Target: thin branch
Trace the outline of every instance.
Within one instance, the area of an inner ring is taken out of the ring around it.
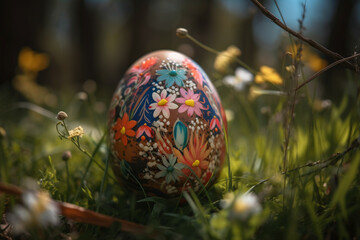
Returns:
[[[327,55],[337,60],[342,59],[344,57],[339,54],[328,49],[322,45],[313,40],[303,36],[303,35],[295,31],[288,27],[284,24],[269,11],[257,0],[251,0],[261,11],[263,14],[271,20],[277,25],[287,32],[300,39]],[[356,67],[351,63],[346,60],[344,60],[347,66],[352,69],[356,71]]]
[[[352,151],[357,149],[360,148],[360,135],[359,137],[352,141],[351,145],[346,149],[342,152],[338,153],[335,153],[326,159],[321,161],[321,160],[316,161],[314,162],[310,162],[304,165],[299,166],[295,168],[285,171],[283,171],[268,178],[264,179],[260,181],[256,184],[251,187],[248,191],[251,191],[256,187],[268,181],[276,176],[283,175],[288,175],[292,173],[307,167],[312,167],[320,165],[322,165],[322,166],[314,170],[315,171],[322,169],[330,165],[334,165],[335,164],[347,154]],[[303,174],[305,175],[300,175],[303,176],[308,174]]]
[[[314,74],[307,80],[298,86],[294,89],[296,91],[303,87],[303,86],[307,84],[313,80],[321,74],[326,71],[341,63],[345,61],[350,60],[359,56],[360,56],[360,53],[356,53],[358,54],[355,54],[346,58],[341,59],[335,62],[334,62],[326,67],[322,69]]]
[[[310,162],[306,164],[287,171],[288,172],[283,172],[280,174],[287,174],[291,172],[297,171],[303,168],[316,166],[318,165],[325,164],[324,168],[325,167],[329,165],[333,165],[339,161],[341,159],[348,153],[355,149],[359,148],[360,144],[359,140],[360,138],[356,138],[358,139],[353,140],[351,144],[347,149],[342,152],[333,154],[328,158],[324,160],[320,161]]]

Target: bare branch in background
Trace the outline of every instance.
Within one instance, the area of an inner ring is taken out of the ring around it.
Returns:
[[[341,55],[328,49],[322,45],[315,41],[306,37],[305,37],[301,34],[295,31],[288,27],[284,24],[276,17],[269,11],[257,0],[251,0],[261,11],[262,13],[285,31],[309,44],[309,45],[313,47],[336,60],[344,59],[345,58]],[[356,71],[356,67],[351,63],[345,60],[345,62],[344,62],[348,68],[350,68]]]

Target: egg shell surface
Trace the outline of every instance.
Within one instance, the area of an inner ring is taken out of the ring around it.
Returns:
[[[205,186],[210,186],[218,176],[223,164],[226,152],[225,141],[226,121],[224,112],[218,95],[209,78],[198,64],[188,57],[178,52],[167,50],[153,52],[137,60],[125,73],[114,93],[111,103],[108,120],[111,155],[111,165],[116,176],[127,188],[138,191],[144,191],[148,195],[172,198],[191,188],[196,192],[200,190]]]

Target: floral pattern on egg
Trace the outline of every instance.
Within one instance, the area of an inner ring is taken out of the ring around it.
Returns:
[[[226,153],[225,142],[226,121],[219,97],[215,89],[206,74],[194,61],[182,54],[172,51],[163,50],[151,53],[138,60],[125,74],[115,92],[111,103],[109,117],[110,144],[112,155],[112,165],[114,173],[122,183],[129,188],[135,190],[140,190],[140,184],[147,194],[165,197],[174,197],[191,188],[195,191],[201,190],[202,186],[208,186],[215,181],[222,167]]]

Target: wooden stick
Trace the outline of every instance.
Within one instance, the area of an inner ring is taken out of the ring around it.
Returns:
[[[73,204],[68,203],[59,201],[54,201],[58,206],[60,210],[62,215],[66,217],[75,221],[89,224],[96,225],[102,227],[109,227],[115,222],[120,223],[120,230],[126,232],[137,234],[141,234],[151,238],[156,238],[156,233],[151,229],[145,226],[121,219],[98,213]],[[25,191],[18,187],[13,185],[0,182],[0,192],[19,197]]]

